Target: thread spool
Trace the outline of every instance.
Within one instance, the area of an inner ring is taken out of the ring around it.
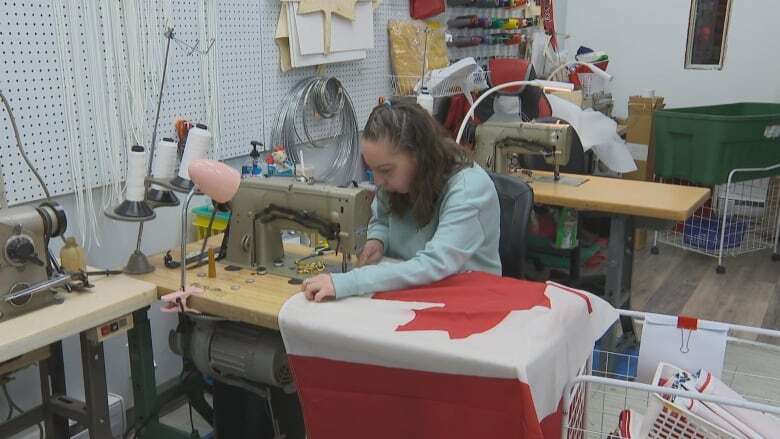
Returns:
[[[144,147],[139,145],[134,145],[128,153],[127,161],[128,167],[126,185],[126,192],[125,199],[120,205],[115,208],[113,213],[120,219],[139,220],[154,218],[154,212],[145,200],[146,153]]]
[[[177,157],[178,143],[171,138],[164,138],[158,144],[153,163],[153,175],[157,180],[170,181],[173,176],[174,178]],[[179,200],[173,192],[153,183],[147,195],[147,199],[154,202],[159,206],[175,206],[179,204]]]
[[[164,138],[158,144],[153,165],[153,176],[157,179],[168,180],[174,176],[177,156],[177,143],[171,138]]]
[[[131,149],[128,155],[128,166],[126,188],[126,201],[139,202],[144,200],[145,192],[144,182],[146,173],[146,155],[145,148],[139,145],[135,145]]]
[[[195,127],[189,130],[178,174],[179,177],[185,180],[189,180],[188,167],[192,161],[206,158],[211,145],[212,135],[208,130],[206,125],[198,123]]]

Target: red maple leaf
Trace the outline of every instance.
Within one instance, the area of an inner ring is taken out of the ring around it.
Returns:
[[[513,311],[528,310],[537,306],[551,308],[550,300],[545,294],[546,284],[501,277],[481,272],[471,272],[453,276],[438,282],[422,287],[392,292],[374,294],[373,299],[412,302],[438,303],[443,305],[413,311],[415,316],[411,321],[396,328],[397,331],[409,331],[440,330],[447,331],[451,339],[460,339],[491,330],[500,323]]]

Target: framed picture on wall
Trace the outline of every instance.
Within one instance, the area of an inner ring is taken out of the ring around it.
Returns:
[[[720,70],[723,66],[726,47],[727,34],[730,12],[731,0],[691,0],[685,62],[685,69],[699,69]]]

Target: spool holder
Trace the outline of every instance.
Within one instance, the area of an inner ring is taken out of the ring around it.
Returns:
[[[157,179],[153,177],[146,177],[145,184],[148,188],[152,185],[157,185],[163,188],[167,191],[184,194],[188,194],[190,190],[186,190],[174,185],[168,180]],[[112,206],[105,210],[104,214],[112,219],[125,222],[138,222],[140,223],[151,220],[156,218],[156,213],[152,212],[151,216],[143,217],[128,217],[119,215],[114,212],[114,209],[118,206]],[[178,206],[180,203],[177,197],[177,203],[172,205],[164,203],[160,203],[153,200],[147,200],[147,204],[153,209],[164,207]],[[202,195],[201,191],[196,191],[195,195]]]
[[[140,249],[143,233],[144,223],[157,217],[153,210],[159,207],[170,207],[179,205],[178,198],[169,194],[157,200],[148,199],[152,181],[156,185],[169,189],[174,190],[167,182],[159,181],[149,177],[152,173],[152,163],[154,159],[163,93],[165,88],[171,41],[174,37],[173,27],[166,29],[165,36],[167,38],[162,77],[160,83],[156,113],[150,148],[150,157],[145,184],[145,201],[152,210],[151,215],[143,217],[129,217],[116,214],[114,209],[118,206],[112,206],[103,213],[108,217],[115,220],[127,222],[139,222],[136,248],[131,254],[123,271],[128,274],[144,274],[151,273],[155,268]]]

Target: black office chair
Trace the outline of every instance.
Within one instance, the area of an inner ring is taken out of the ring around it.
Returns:
[[[499,252],[502,265],[502,275],[520,279],[524,278],[523,266],[526,255],[527,235],[533,203],[533,190],[528,184],[518,178],[488,172],[497,190],[500,206],[500,229]]]
[[[569,267],[565,276],[553,271],[551,275],[551,279],[573,287],[587,289],[597,294],[604,291],[604,285],[605,279],[603,275],[587,276],[582,276],[580,272],[581,261],[580,256],[580,245],[572,249],[557,249],[550,247],[538,247],[530,246],[531,258],[536,264],[538,269],[543,264],[532,255],[542,254],[565,257],[569,259]],[[594,159],[592,151],[584,152],[579,136],[575,135],[570,154],[570,159],[568,163],[560,168],[560,172],[585,175],[591,174],[594,164]],[[534,170],[553,171],[553,166],[547,163],[541,155],[527,155],[520,158],[524,167]],[[580,212],[580,223],[584,221],[591,222],[609,222],[609,217],[597,212]],[[567,122],[558,118],[550,117],[536,119],[536,122],[546,123]]]

